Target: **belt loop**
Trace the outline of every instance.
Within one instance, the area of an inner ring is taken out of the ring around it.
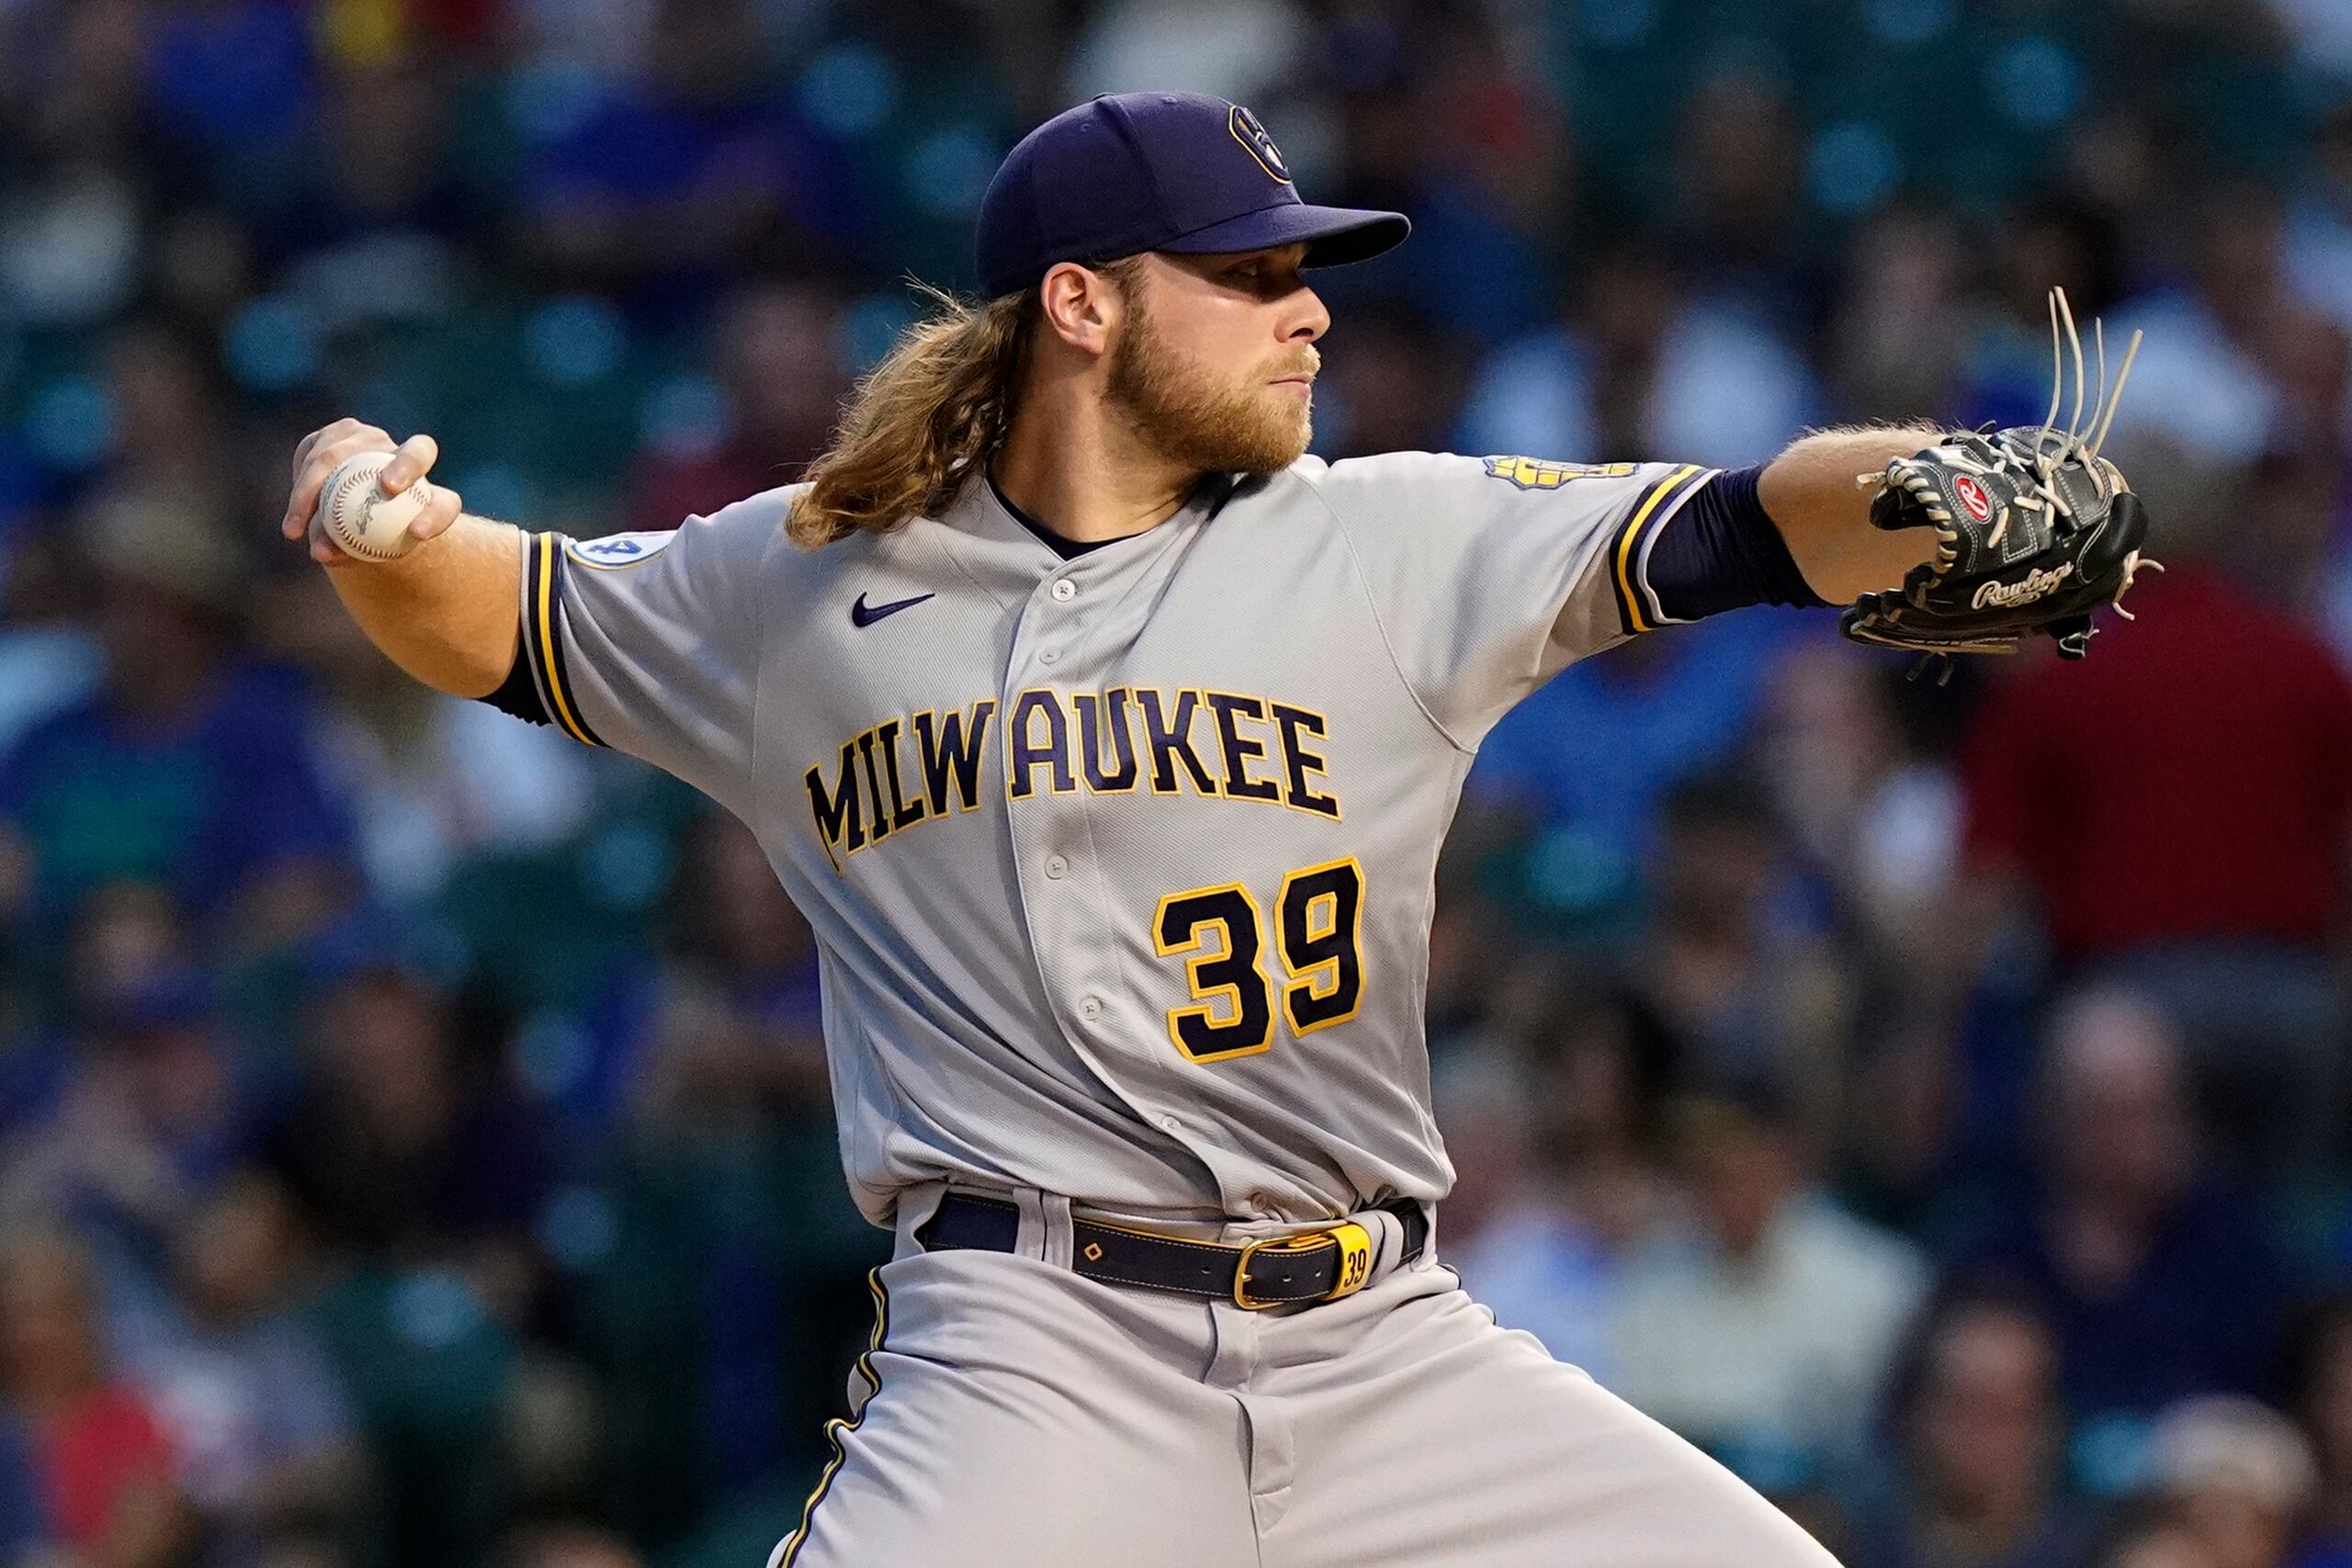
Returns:
[[[944,1179],[911,1184],[900,1190],[897,1195],[894,1220],[895,1241],[893,1259],[917,1255],[925,1250],[916,1239],[917,1233],[934,1214],[949,1190]]]
[[[1015,1188],[1011,1193],[1020,1214],[1014,1249],[1018,1255],[1034,1258],[1042,1258],[1047,1256],[1047,1224],[1043,1205],[1045,1195],[1033,1188]]]
[[[1349,1217],[1371,1231],[1374,1237],[1374,1258],[1371,1275],[1375,1279],[1384,1276],[1401,1264],[1405,1242],[1403,1223],[1396,1215],[1387,1211],[1374,1208],[1359,1212]]]
[[[1044,1241],[1043,1260],[1057,1268],[1068,1269],[1074,1267],[1074,1231],[1071,1212],[1071,1201],[1068,1196],[1049,1193],[1041,1195],[1042,1216],[1044,1221]]]

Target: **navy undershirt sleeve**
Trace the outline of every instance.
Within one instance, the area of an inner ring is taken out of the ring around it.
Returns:
[[[498,689],[480,699],[513,716],[535,724],[548,725],[551,721],[526,660],[518,652],[508,675]]]
[[[1761,466],[1723,471],[1714,477],[1667,524],[1650,547],[1645,577],[1661,609],[1673,621],[1687,621],[1756,604],[1821,607],[1826,604],[1804,579],[1780,530],[1758,498]]]

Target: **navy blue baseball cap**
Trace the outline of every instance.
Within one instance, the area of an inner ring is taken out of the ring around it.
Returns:
[[[981,199],[977,231],[978,272],[984,292],[992,298],[1034,286],[1058,262],[1100,263],[1151,251],[1188,254],[1233,253],[1306,243],[1307,266],[1363,260],[1392,248],[1409,233],[1409,221],[1399,213],[1317,206],[1302,201],[1278,148],[1250,110],[1216,97],[1183,93],[1140,93],[1099,96],[1053,118],[1028,134],[1006,156]]]

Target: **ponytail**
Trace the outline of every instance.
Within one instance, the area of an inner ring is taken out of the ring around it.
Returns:
[[[865,530],[888,531],[915,517],[940,513],[977,468],[984,468],[1005,438],[1026,356],[1029,325],[1037,312],[1035,288],[970,306],[927,286],[922,291],[935,310],[904,333],[887,356],[858,383],[831,446],[808,469],[811,486],[792,506],[786,531],[795,543],[812,548]]]

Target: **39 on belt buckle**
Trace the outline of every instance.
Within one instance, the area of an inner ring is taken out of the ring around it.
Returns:
[[[1262,1310],[1293,1303],[1286,1301],[1252,1298],[1250,1290],[1251,1263],[1261,1252],[1296,1253],[1316,1252],[1334,1244],[1341,1249],[1334,1286],[1318,1298],[1295,1298],[1328,1302],[1353,1293],[1369,1280],[1373,1258],[1372,1234],[1361,1224],[1351,1221],[1322,1230],[1291,1236],[1264,1238],[1244,1244],[1238,1264],[1233,1296],[1237,1304],[1248,1310]]]

